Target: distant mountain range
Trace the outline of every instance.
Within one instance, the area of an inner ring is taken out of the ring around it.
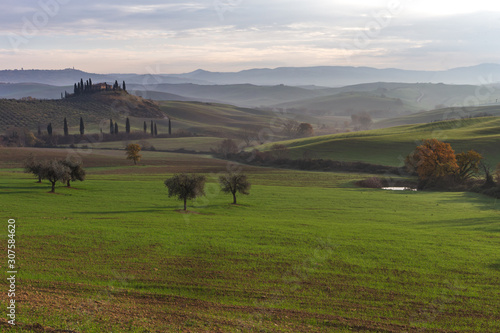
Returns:
[[[481,85],[500,81],[500,64],[483,64],[475,66],[456,68],[443,71],[424,71],[406,70],[390,68],[386,69],[379,69],[368,67],[327,66],[313,67],[284,67],[272,69],[251,69],[238,72],[211,72],[200,69],[190,73],[180,74],[95,74],[73,69],[55,70],[0,70],[0,82],[9,83],[39,83],[60,86],[71,85],[82,78],[91,78],[95,82],[111,82],[124,80],[128,83],[143,85],[172,84],[190,83],[204,85],[250,84],[257,85],[276,85],[301,86],[312,85],[328,87],[337,87],[365,83],[377,82],[430,83],[464,84]]]
[[[347,85],[376,82],[429,83],[468,84],[478,85],[500,81],[500,64],[482,64],[476,66],[450,69],[445,71],[424,71],[404,70],[391,68],[387,69],[379,69],[367,67],[350,67],[332,66],[310,67],[285,67],[273,69],[253,69],[232,73],[217,73],[200,70],[185,74],[175,76],[179,78],[204,81],[220,84],[226,84],[247,83],[259,85],[271,85],[282,84],[294,86],[309,85],[316,85],[330,87],[339,87]]]
[[[191,73],[174,75],[94,74],[72,69],[58,70],[0,70],[0,98],[15,99],[30,97],[41,99],[60,99],[65,91],[72,93],[74,81],[91,78],[94,83],[101,82],[127,81],[127,92],[148,99],[162,101],[192,101],[229,104],[241,107],[261,107],[285,109],[301,115],[318,116],[341,116],[348,117],[353,114],[367,113],[376,118],[391,118],[422,111],[454,106],[493,105],[500,107],[500,65],[492,64],[485,64],[476,66],[435,72],[427,71],[408,71],[396,69],[379,69],[364,67],[321,67],[297,68],[256,69],[232,73],[216,73],[199,70]],[[357,84],[332,87],[341,83],[356,83]],[[449,82],[444,84],[430,82]],[[474,84],[462,84],[467,81]]]

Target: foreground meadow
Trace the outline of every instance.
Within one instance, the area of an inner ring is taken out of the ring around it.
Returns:
[[[0,172],[0,215],[7,229],[7,219],[15,217],[17,225],[18,294],[18,331],[51,332],[50,328],[80,332],[472,332],[500,332],[500,204],[493,199],[470,193],[398,192],[357,188],[352,183],[369,175],[305,172],[249,167],[243,167],[253,185],[249,196],[239,196],[239,205],[230,205],[231,197],[218,191],[217,173],[225,170],[227,163],[207,157],[153,152],[146,154],[151,164],[136,167],[124,166],[123,152],[87,155],[88,179],[72,188],[57,187],[56,194],[48,194],[48,183],[36,184],[34,178],[22,172],[15,163],[2,165]],[[180,212],[181,202],[167,196],[164,180],[178,171],[195,171],[207,175],[207,196],[188,204],[188,213]],[[0,329],[8,327],[3,314]],[[9,155],[14,162],[18,156],[12,150]],[[1,287],[7,291],[7,282],[3,278]],[[6,299],[2,298],[1,308],[6,309]],[[3,236],[4,250],[8,239]]]

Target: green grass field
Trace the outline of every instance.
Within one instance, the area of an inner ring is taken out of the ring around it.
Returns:
[[[72,188],[57,187],[56,194],[49,194],[49,184],[36,184],[34,178],[16,169],[16,163],[0,162],[0,214],[6,231],[8,218],[16,218],[16,250],[18,270],[17,297],[18,331],[40,331],[39,326],[83,332],[460,332],[500,332],[500,205],[496,200],[476,194],[429,192],[396,192],[357,188],[352,183],[369,175],[291,171],[266,168],[243,167],[253,185],[249,196],[239,196],[239,206],[230,205],[231,197],[220,193],[216,182],[218,173],[228,168],[227,162],[201,156],[148,152],[139,167],[125,166],[123,152],[94,151],[83,157],[88,169],[88,179]],[[182,203],[168,196],[162,181],[179,171],[204,173],[207,177],[207,196],[188,204],[189,214],[179,213]],[[6,150],[15,162],[31,150]],[[46,155],[64,154],[63,150],[47,150]],[[2,279],[1,288],[8,291],[6,279]],[[1,299],[1,308],[6,309],[6,298]],[[3,316],[0,328],[8,329]]]
[[[435,138],[450,143],[457,153],[473,149],[481,153],[493,167],[500,162],[500,117],[479,118],[400,126],[390,128],[315,137],[291,140],[280,142],[288,147],[292,158],[301,158],[305,151],[313,152],[316,157],[345,161],[361,161],[378,164],[396,166],[402,165],[404,158],[414,150],[421,140]],[[275,143],[271,143],[256,148],[263,150],[269,149]]]

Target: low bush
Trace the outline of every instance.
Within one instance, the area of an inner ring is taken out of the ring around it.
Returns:
[[[384,187],[383,182],[380,178],[376,177],[372,177],[356,182],[357,187],[358,186],[368,188],[380,188]]]

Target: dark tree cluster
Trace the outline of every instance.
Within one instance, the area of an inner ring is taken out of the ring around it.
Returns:
[[[44,178],[51,183],[51,192],[55,192],[55,186],[58,181],[65,183],[67,187],[71,187],[71,181],[84,181],[85,179],[86,173],[82,166],[82,164],[78,162],[66,159],[67,160],[38,160],[32,155],[25,161],[24,168],[26,173],[31,173],[37,177],[40,184]]]
[[[84,82],[82,78],[79,82],[74,84],[73,96],[77,96],[82,95],[89,94],[102,91],[113,91],[122,90],[126,91],[126,84],[124,80],[121,87],[116,79],[115,82],[112,86],[106,83],[106,82],[94,84],[90,78]],[[64,97],[68,97],[70,96],[66,91]],[[60,97],[63,97],[62,93]]]
[[[260,151],[256,149],[252,151],[241,151],[236,154],[232,154],[228,155],[228,159],[241,163],[260,166],[273,167],[301,170],[320,171],[343,172],[353,172],[379,174],[407,175],[407,172],[402,168],[373,164],[362,162],[354,162],[336,161],[328,159],[312,158],[314,152],[305,151],[303,157],[298,159],[294,159],[287,157],[289,153],[287,147],[282,145],[278,144],[272,146],[270,151]],[[218,154],[215,156],[224,157]]]

